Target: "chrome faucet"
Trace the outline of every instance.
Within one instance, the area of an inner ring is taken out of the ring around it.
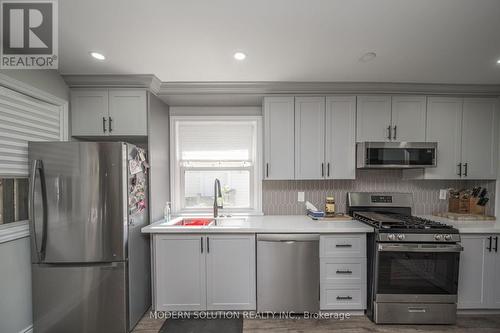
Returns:
[[[213,210],[214,214],[214,218],[217,218],[218,216],[218,211],[219,207],[221,210],[223,207],[222,194],[221,187],[219,179],[215,179],[214,188],[214,205]]]

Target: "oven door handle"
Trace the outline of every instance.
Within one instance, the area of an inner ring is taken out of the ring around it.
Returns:
[[[422,244],[378,244],[378,251],[381,252],[440,252],[459,252],[463,251],[463,247],[459,244],[448,244],[444,245],[442,244],[429,246],[429,245],[422,246]]]

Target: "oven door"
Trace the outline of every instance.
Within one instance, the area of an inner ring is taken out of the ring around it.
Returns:
[[[457,299],[458,276],[460,252],[464,249],[458,244],[444,244],[410,243],[405,244],[393,243],[379,243],[377,247],[375,281],[375,302],[398,302],[455,303]]]

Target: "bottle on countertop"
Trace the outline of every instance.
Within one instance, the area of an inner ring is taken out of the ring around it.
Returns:
[[[325,216],[330,217],[335,216],[335,200],[333,196],[328,196],[330,197],[326,197],[325,210]]]
[[[164,209],[164,222],[168,223],[169,222],[170,222],[171,217],[171,213],[170,202],[166,202]]]

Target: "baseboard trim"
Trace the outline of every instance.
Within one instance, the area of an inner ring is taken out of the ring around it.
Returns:
[[[31,325],[27,327],[19,332],[20,333],[33,333],[33,325]]]
[[[460,309],[456,311],[458,315],[496,315],[500,314],[500,309],[466,309],[460,310]]]

